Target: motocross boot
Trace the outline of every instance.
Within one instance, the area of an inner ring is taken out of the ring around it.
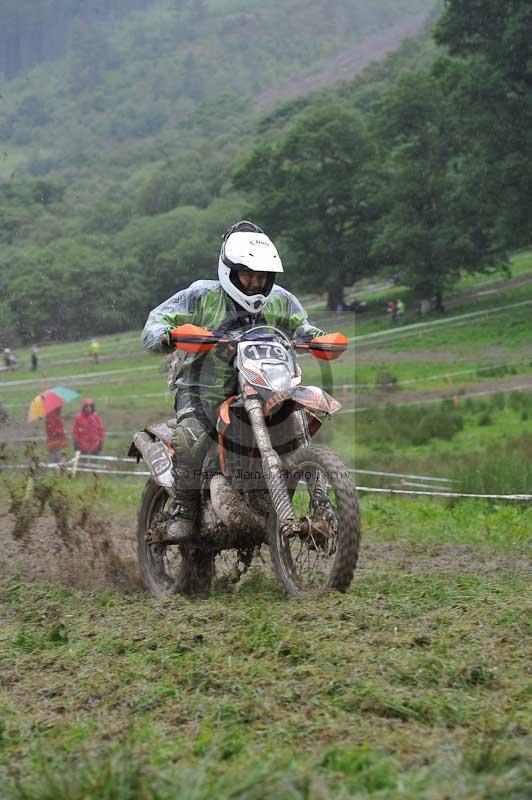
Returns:
[[[168,539],[177,543],[184,543],[193,537],[195,521],[199,511],[200,493],[199,477],[195,474],[194,467],[178,462],[174,455],[173,465],[174,493],[171,512],[171,518],[167,530]]]
[[[199,496],[198,492],[184,491],[180,489],[175,491],[171,514],[171,520],[167,527],[167,534],[168,540],[177,543],[185,543],[191,540],[194,532],[195,521],[198,513],[199,500]]]

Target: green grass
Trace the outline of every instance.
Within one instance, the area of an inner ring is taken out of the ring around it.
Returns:
[[[404,559],[420,557],[419,540],[415,549],[403,542],[403,560],[362,571],[346,598],[332,595],[320,601],[284,601],[269,578],[252,576],[236,595],[220,596],[199,604],[180,599],[153,601],[141,595],[93,594],[6,581],[1,584],[2,646],[1,662],[3,683],[0,770],[3,797],[84,798],[242,797],[246,798],[437,797],[440,784],[451,797],[526,797],[530,787],[527,732],[530,719],[524,640],[527,630],[525,577],[504,572],[461,574],[450,567],[429,575],[404,570]],[[367,510],[367,539],[389,537],[390,524],[400,517],[374,503]]]
[[[0,581],[0,797],[10,800],[201,800],[214,797],[244,800],[316,800],[354,798],[392,800],[527,800],[532,793],[528,584],[532,504],[394,496],[361,492],[364,535],[360,568],[349,593],[316,600],[284,600],[266,568],[245,578],[235,592],[195,602],[181,598],[154,600],[141,593],[82,592],[58,586],[23,583],[15,576]],[[410,408],[394,407],[342,415],[324,425],[318,438],[358,468],[453,478],[458,491],[502,493],[531,490],[531,396],[515,392],[474,400],[462,398],[457,376],[457,400]],[[429,333],[384,348],[384,359],[361,365],[354,349],[332,366],[334,384],[374,381],[377,371],[390,370],[403,382],[489,363],[484,347],[497,345],[497,363],[511,362],[527,344],[525,313],[491,317],[479,323]],[[108,376],[113,382],[90,386],[90,370],[151,363],[138,353],[138,335],[130,333],[102,340],[102,352],[127,358],[88,369],[82,362],[68,369],[89,376],[75,388],[94,396],[108,426],[122,432],[105,443],[106,454],[125,454],[131,432],[149,419],[163,419],[172,412],[163,374]],[[47,473],[37,480],[34,491],[56,499],[56,523],[76,519],[87,506],[120,537],[131,535],[143,478],[81,475],[58,481]],[[41,348],[43,363],[64,358],[86,359],[85,342]],[[10,492],[19,498],[26,488],[24,476],[9,474],[0,487],[0,504],[7,509]],[[4,401],[28,403],[38,388],[31,385],[2,392]],[[400,486],[399,478],[357,475],[362,486]],[[306,383],[320,382],[320,365],[305,357],[301,362]],[[429,349],[448,348],[457,364],[431,363]],[[404,362],[387,361],[390,348],[408,349]],[[448,385],[447,380],[413,384],[416,391]],[[53,383],[66,373],[60,364],[48,370]],[[8,446],[5,458],[26,458],[23,450]],[[472,375],[475,383],[512,374]],[[353,404],[350,391],[337,393],[347,408]],[[15,423],[21,424],[26,409],[13,409]],[[518,374],[530,374],[526,351]],[[23,374],[0,375],[0,384]],[[69,422],[77,406],[74,402],[65,413]],[[384,328],[388,320],[367,323]]]
[[[495,378],[511,377],[515,375],[529,376],[532,368],[532,357],[526,356],[520,358],[517,354],[511,362],[504,359],[498,362],[464,357],[463,361],[456,360],[439,362],[435,361],[402,361],[392,364],[384,360],[373,364],[355,363],[354,375],[357,394],[362,403],[364,393],[377,391],[379,387],[379,376],[383,373],[391,374],[397,379],[396,390],[430,390],[442,388],[448,389],[491,381]],[[342,373],[338,372],[335,376],[335,384],[340,386],[341,382]]]

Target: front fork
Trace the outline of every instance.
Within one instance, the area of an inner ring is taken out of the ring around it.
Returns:
[[[281,459],[272,446],[261,404],[259,398],[245,398],[244,405],[250,421],[258,448],[260,452],[263,466],[265,480],[279,524],[282,534],[287,535],[295,531],[298,526],[283,473],[283,467]]]

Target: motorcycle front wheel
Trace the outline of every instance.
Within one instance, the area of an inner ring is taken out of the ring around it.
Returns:
[[[315,596],[331,590],[346,591],[352,581],[357,562],[360,538],[360,514],[356,487],[345,464],[329,450],[312,445],[301,448],[290,455],[285,465],[288,486],[298,530],[287,535],[282,532],[278,523],[274,527],[270,539],[272,563],[277,578],[287,594],[294,596]]]

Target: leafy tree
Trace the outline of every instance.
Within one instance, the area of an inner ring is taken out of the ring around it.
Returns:
[[[486,269],[497,252],[496,239],[472,185],[468,162],[462,158],[455,139],[456,135],[450,102],[436,79],[427,73],[415,73],[403,78],[396,89],[382,101],[375,118],[375,131],[383,149],[384,164],[381,176],[381,201],[385,211],[380,223],[381,230],[373,245],[373,254],[392,274],[396,274],[420,296],[441,296],[444,291],[462,272]]]
[[[70,46],[72,53],[70,64],[69,84],[71,92],[76,95],[80,92],[88,89],[92,89],[101,82],[105,69],[110,67],[115,57],[107,39],[103,26],[95,27],[77,20],[72,26]]]
[[[3,0],[0,30],[0,72],[10,77],[1,85],[0,136],[6,139],[1,155],[2,175],[12,179],[0,185],[1,227],[0,280],[10,298],[21,336],[31,329],[39,335],[76,335],[81,322],[69,305],[67,290],[97,332],[143,321],[146,309],[196,277],[215,277],[220,234],[231,222],[250,213],[227,180],[235,154],[250,146],[255,129],[256,96],[310,70],[317,72],[324,61],[383,25],[383,11],[388,24],[426,8],[426,0],[380,0],[372,5],[360,0],[333,0],[326,9],[320,0],[286,0],[202,3],[186,0]],[[342,287],[334,289],[330,254],[326,248],[312,266],[303,243],[296,251],[280,237],[284,258],[296,262],[286,278],[296,277],[304,287],[324,289],[324,274],[339,298]],[[290,114],[279,119],[267,132],[268,137],[288,125],[303,107],[292,103]],[[38,176],[51,185],[66,185],[64,197],[38,188],[28,176]],[[358,222],[361,233],[369,210],[370,185],[361,194]],[[85,279],[93,273],[102,298],[98,308]],[[363,249],[351,234],[356,273],[361,269]],[[145,9],[155,7],[124,24],[120,19],[134,8]],[[61,57],[61,63],[29,72],[29,67]],[[78,289],[87,286],[87,305]],[[342,209],[330,209],[337,221]],[[311,109],[315,102],[310,96],[304,100]],[[342,201],[341,191],[332,196]]]
[[[444,12],[435,30],[435,38],[437,43],[448,46],[451,54],[460,56],[481,55],[499,72],[514,90],[525,96],[532,88],[532,6],[529,0],[445,0]]]
[[[475,193],[483,207],[496,207],[496,235],[510,247],[529,244],[532,233],[532,208],[530,202],[532,178],[532,5],[526,0],[447,0],[442,18],[436,29],[436,40],[449,48],[453,58],[437,65],[436,69],[452,102],[453,113],[460,118],[471,172],[476,171]]]
[[[371,270],[369,255],[372,229],[376,216],[376,209],[369,199],[374,151],[364,124],[359,116],[341,107],[326,106],[301,116],[281,139],[258,147],[234,175],[235,187],[251,192],[255,201],[254,215],[273,236],[282,236],[296,258],[307,289],[328,290],[328,306],[333,309],[343,301],[343,288]]]

